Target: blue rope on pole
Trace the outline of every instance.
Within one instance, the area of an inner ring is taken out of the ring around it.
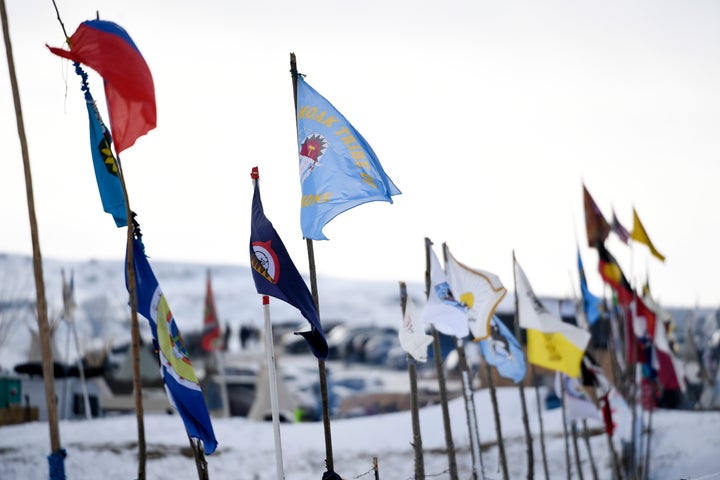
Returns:
[[[49,466],[50,480],[65,480],[64,460],[67,455],[66,449],[59,449],[58,451],[54,452],[48,456]]]

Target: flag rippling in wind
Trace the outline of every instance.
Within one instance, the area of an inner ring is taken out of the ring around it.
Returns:
[[[583,195],[584,211],[586,223],[586,232],[589,247],[597,248],[598,245],[603,243],[609,234],[611,228],[601,211],[585,186],[583,184]]]
[[[628,244],[630,237],[630,233],[619,221],[616,215],[614,209],[612,212],[612,216],[611,229],[618,237],[623,243]]]
[[[416,361],[423,362],[427,362],[427,355],[428,347],[433,341],[433,337],[425,333],[425,330],[419,320],[416,307],[412,299],[408,296],[405,309],[402,328],[398,332],[399,342],[404,351],[411,355]]]
[[[432,247],[428,246],[430,262],[431,283],[426,304],[422,314],[422,321],[426,324],[432,324],[440,332],[446,335],[452,335],[458,338],[463,338],[467,336],[469,331],[467,316],[467,307],[456,299],[447,280],[439,260]]]
[[[154,339],[157,344],[160,368],[170,403],[178,412],[190,437],[200,439],[203,443],[205,453],[209,455],[215,451],[217,444],[207,407],[198,380],[182,339],[181,335],[167,301],[149,264],[142,245],[138,239],[132,239],[133,261],[137,291],[138,312],[148,320]]]
[[[577,254],[577,259],[580,282],[583,310],[589,324],[592,325],[600,318],[600,306],[604,303],[602,299],[594,295],[590,292],[588,287],[581,256],[578,247]]]
[[[299,166],[302,195],[301,204],[301,226],[304,238],[315,240],[328,240],[322,231],[324,226],[336,216],[358,205],[373,201],[385,201],[393,203],[392,197],[401,193],[384,171],[372,148],[336,108],[305,82],[302,76],[297,76],[297,120],[299,151]]]
[[[522,381],[526,373],[526,368],[525,357],[521,346],[513,334],[507,327],[497,316],[493,316],[491,320],[491,333],[489,337],[478,342],[479,347],[483,356],[488,364],[494,366],[502,377],[510,379],[517,384]]]
[[[116,159],[112,151],[112,138],[109,131],[103,123],[96,105],[87,85],[87,75],[76,62],[76,71],[82,78],[82,83],[88,111],[90,131],[90,144],[94,170],[104,212],[111,214],[117,227],[127,226],[126,201],[119,175],[119,167]]]
[[[519,325],[527,329],[528,359],[531,363],[553,370],[564,372],[572,377],[580,376],[580,363],[585,350],[590,339],[590,335],[587,331],[563,321],[557,316],[550,313],[536,296],[524,272],[516,260],[514,264],[516,280],[516,294],[518,298],[518,311]]]
[[[206,293],[204,310],[203,333],[201,340],[201,348],[206,352],[212,352],[224,349],[222,344],[221,331],[212,289],[210,272],[208,269],[206,284]]]
[[[447,245],[443,244],[446,261],[446,272],[450,286],[460,302],[466,306],[469,329],[476,340],[486,338],[491,334],[491,320],[495,311],[505,296],[507,291],[497,275],[483,270],[471,268],[457,261],[451,253]]]
[[[583,388],[579,380],[556,371],[555,384],[555,392],[562,400],[565,407],[566,422],[583,419],[601,419],[600,413],[594,402]]]
[[[635,209],[633,209],[633,228],[631,234],[631,239],[635,241],[643,244],[647,246],[652,254],[661,261],[665,261],[665,256],[660,253],[655,247],[651,241]]]
[[[118,154],[134,144],[137,139],[156,127],[156,108],[154,84],[150,69],[134,42],[124,29],[113,22],[101,20],[90,20],[82,23],[69,39],[70,51],[48,46],[52,53],[90,67],[99,73],[103,78],[111,128],[115,142],[115,147]]]
[[[598,249],[599,258],[598,269],[600,274],[605,283],[609,285],[617,295],[618,303],[624,308],[629,307],[633,297],[633,290],[629,282],[625,276],[619,264],[612,254],[607,250],[603,244],[599,244]]]
[[[311,330],[307,332],[295,332],[306,340],[316,358],[326,359],[328,354],[328,345],[319,318],[313,297],[303,279],[291,259],[284,245],[269,219],[265,216],[261,200],[256,166],[252,175],[255,180],[254,192],[252,204],[250,248],[249,249],[253,278],[258,294],[272,296],[297,308],[310,324]]]

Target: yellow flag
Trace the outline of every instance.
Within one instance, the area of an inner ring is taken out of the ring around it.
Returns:
[[[527,330],[528,358],[529,362],[549,369],[563,372],[572,377],[580,376],[580,364],[585,350],[590,340],[590,334],[583,329],[569,323],[564,322],[560,317],[550,312],[540,301],[535,294],[524,272],[516,260],[514,263],[519,325]]]
[[[650,240],[646,231],[639,218],[635,209],[633,209],[633,227],[631,235],[631,239],[640,243],[645,244],[649,248],[651,253],[661,261],[665,261],[665,256],[660,253],[657,250]]]
[[[581,362],[585,350],[577,345],[565,335],[565,332],[552,332],[548,333],[533,329],[527,329],[528,358],[531,363],[552,370],[563,372],[573,378],[581,376]]]

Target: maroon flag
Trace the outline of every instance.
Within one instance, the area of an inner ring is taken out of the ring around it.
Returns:
[[[612,229],[604,217],[601,211],[585,186],[583,184],[583,199],[586,224],[586,230],[589,247],[597,248],[599,244],[603,243]]]

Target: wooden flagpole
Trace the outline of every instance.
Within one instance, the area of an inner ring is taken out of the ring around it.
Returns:
[[[561,406],[562,418],[563,434],[565,445],[565,453],[566,475],[567,480],[571,480],[571,464],[570,455],[569,438],[567,426],[567,422],[565,400],[565,382],[563,377],[564,373],[557,372],[556,375],[560,376],[559,381],[561,388],[560,396],[561,398]]]
[[[493,410],[497,441],[498,445],[500,461],[503,475],[503,480],[509,480],[509,475],[503,437],[499,412],[499,407],[496,394],[496,391],[492,377],[492,372],[490,366],[481,354],[481,361],[485,366],[487,379]]]
[[[413,436],[413,446],[415,465],[415,480],[425,480],[423,451],[419,417],[418,393],[416,368],[417,362],[408,352],[406,356],[408,363],[408,370],[410,385],[410,400]],[[400,281],[400,297],[402,314],[404,320],[407,304],[407,290],[405,282]]]
[[[525,432],[526,440],[526,447],[528,458],[528,469],[527,476],[528,480],[534,479],[534,461],[532,435],[529,426],[528,416],[523,382],[520,382],[518,386],[519,387],[520,401],[522,409],[522,420]],[[517,280],[515,271],[516,259],[514,249],[512,253],[513,261],[513,277],[515,289],[515,297],[514,302],[515,312],[514,325],[515,335],[519,343],[521,340],[519,321],[518,295],[517,290]],[[529,355],[527,361],[529,364]]]
[[[538,382],[534,365],[531,364],[530,367],[532,380],[535,385],[534,386],[536,401],[536,405],[539,424],[539,434],[543,467],[544,473],[546,479],[550,479],[549,473],[544,436],[543,411]]]
[[[330,420],[330,413],[329,409],[327,375],[325,361],[324,359],[318,359],[318,364],[322,410],[326,455],[326,467],[328,471],[334,471],[334,466]],[[306,239],[311,287],[311,291],[319,317],[320,316],[319,301],[313,243],[311,239]],[[296,114],[296,125],[297,123],[297,79],[298,73],[295,53],[290,53],[291,74],[293,89],[294,103]]]
[[[590,440],[589,439],[589,433],[587,425],[587,422],[584,418],[582,423],[583,427],[583,439],[588,453],[588,457],[590,462],[591,470],[593,476],[593,480],[598,480],[598,474],[595,462],[593,457]]]
[[[269,306],[270,300],[268,295],[263,295],[262,299],[264,316],[264,330],[266,358],[271,405],[271,410],[275,445],[276,467],[277,480],[284,480],[282,449],[279,422],[279,407],[274,350]]]
[[[577,425],[575,420],[571,420],[571,431],[574,453],[576,465],[577,470],[579,479],[583,480],[583,475],[581,462],[579,448],[578,444]]]
[[[455,344],[458,357],[458,368],[460,375],[467,421],[472,462],[472,476],[473,480],[477,480],[479,469],[479,474],[484,480],[483,463],[480,448],[480,440],[472,386],[472,380],[469,375],[469,369],[462,339],[455,337]],[[443,244],[443,261],[447,265],[447,249],[445,244]]]
[[[458,480],[458,474],[456,460],[454,443],[452,435],[445,378],[442,362],[442,354],[440,345],[439,334],[433,325],[431,328],[433,339],[433,351],[439,390],[445,437],[448,459],[448,467],[451,480]],[[430,239],[426,237],[425,242],[426,266],[425,278],[426,290],[426,298],[429,298],[431,286],[431,275],[430,250],[432,243]]]
[[[52,458],[64,458],[64,452],[61,448],[57,407],[55,401],[54,374],[52,354],[50,347],[50,337],[41,254],[39,242],[39,235],[35,210],[33,187],[28,148],[13,55],[8,23],[6,6],[4,0],[0,0],[0,11],[6,54],[15,110],[17,127],[23,162],[27,201],[33,252],[33,261],[36,292],[38,330],[42,353],[42,366],[51,450],[52,454],[50,458],[50,474],[63,474],[54,478],[64,478],[64,467],[61,460],[58,466],[61,472],[53,471]]]
[[[480,439],[474,400],[472,385],[472,380],[469,375],[469,369],[462,340],[456,337],[456,349],[458,353],[459,361],[458,367],[460,371],[462,387],[468,425],[473,469],[473,479],[477,479],[479,469],[479,476],[484,479],[484,471],[483,462],[480,449]]]

